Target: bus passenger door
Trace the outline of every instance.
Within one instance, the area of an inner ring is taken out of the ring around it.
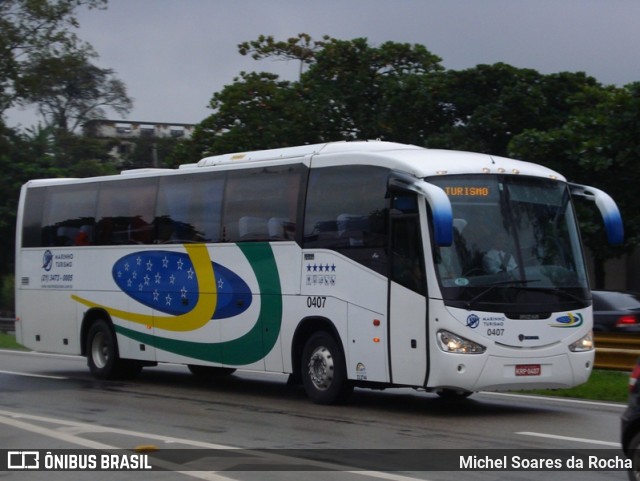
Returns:
[[[391,380],[395,384],[403,384],[415,386],[425,386],[427,374],[427,310],[425,270],[419,219],[416,207],[416,212],[398,214],[398,210],[393,208],[390,218],[390,240],[391,268],[389,286],[389,339]],[[416,196],[410,196],[414,203]]]

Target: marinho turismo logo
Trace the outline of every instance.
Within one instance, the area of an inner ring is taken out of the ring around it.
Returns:
[[[556,318],[554,323],[549,325],[552,327],[565,328],[573,328],[581,326],[583,323],[583,318],[582,314],[578,313],[577,314],[571,313],[567,313],[567,315],[561,316]]]

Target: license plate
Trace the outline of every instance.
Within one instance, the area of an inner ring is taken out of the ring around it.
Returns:
[[[537,376],[541,375],[541,364],[528,364],[526,365],[515,365],[515,376]]]

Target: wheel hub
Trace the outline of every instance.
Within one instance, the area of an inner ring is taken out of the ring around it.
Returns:
[[[95,363],[96,367],[101,368],[105,367],[108,361],[108,346],[105,337],[103,333],[98,333],[93,337],[92,348],[92,353],[91,353],[94,364]]]
[[[334,374],[334,363],[332,354],[326,347],[318,347],[312,354],[308,365],[310,378],[316,388],[320,390],[325,390],[329,388],[333,380]]]

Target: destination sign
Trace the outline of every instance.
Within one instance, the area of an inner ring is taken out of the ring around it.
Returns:
[[[448,196],[460,196],[483,197],[487,197],[491,195],[491,190],[489,187],[475,186],[447,186],[443,188]]]

